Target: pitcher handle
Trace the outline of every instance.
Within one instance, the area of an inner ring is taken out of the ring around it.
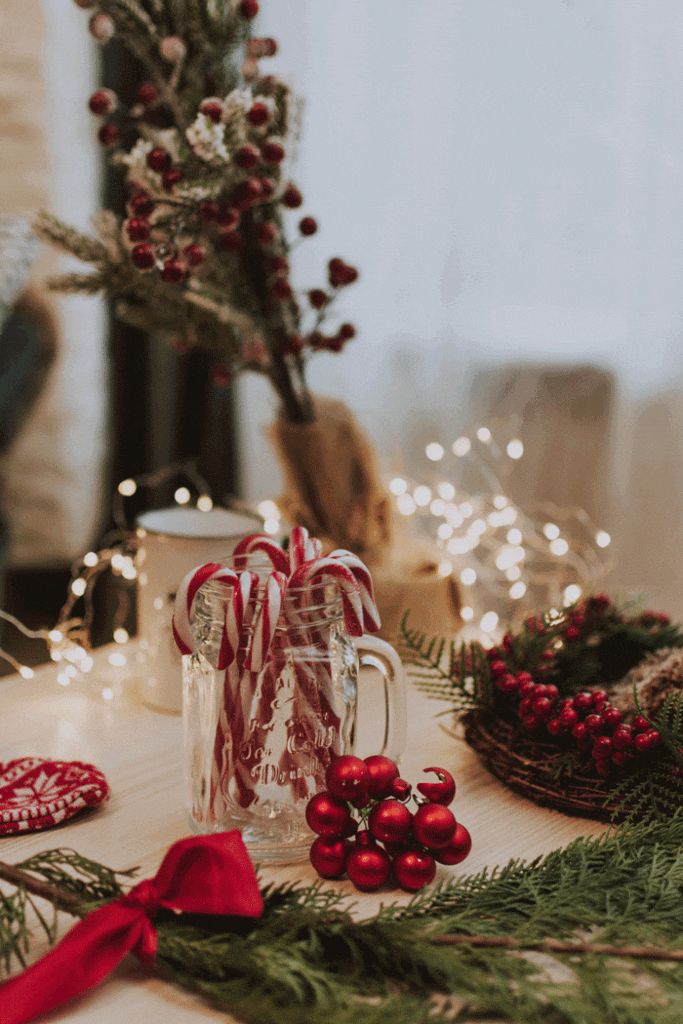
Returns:
[[[406,746],[407,734],[406,692],[403,666],[397,653],[391,645],[377,637],[366,634],[356,640],[360,668],[373,668],[382,675],[385,705],[385,723],[383,744],[380,753],[394,760],[399,759]]]

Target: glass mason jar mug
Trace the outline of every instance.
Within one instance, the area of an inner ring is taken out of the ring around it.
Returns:
[[[345,629],[341,596],[334,584],[318,584],[287,591],[263,669],[251,672],[244,664],[251,638],[247,629],[245,643],[228,669],[217,668],[231,588],[211,581],[201,588],[195,599],[192,618],[194,653],[183,656],[183,706],[187,799],[191,827],[199,833],[239,828],[256,861],[285,863],[307,855],[312,837],[304,818],[309,797],[325,788],[325,770],[335,756],[355,751],[359,667],[371,667],[381,674],[385,707],[382,753],[396,760],[404,750],[406,733],[405,690],[401,663],[392,646],[373,636],[351,637]]]

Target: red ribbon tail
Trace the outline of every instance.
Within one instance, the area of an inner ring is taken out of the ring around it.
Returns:
[[[24,1024],[98,985],[122,960],[128,952],[148,944],[153,927],[143,908],[126,906],[118,902],[114,902],[93,911],[71,929],[67,934],[46,956],[19,975],[0,986],[0,1024]]]

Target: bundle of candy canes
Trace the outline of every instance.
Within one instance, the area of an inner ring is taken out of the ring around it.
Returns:
[[[456,865],[468,857],[472,844],[470,834],[449,809],[456,792],[455,781],[449,772],[439,767],[427,767],[424,771],[435,775],[437,779],[417,784],[418,795],[413,794],[411,785],[400,777],[397,765],[384,755],[373,755],[362,760],[352,754],[335,758],[326,771],[326,790],[317,794],[308,803],[306,816],[309,827],[318,835],[310,849],[310,861],[319,875],[327,879],[337,879],[346,874],[358,890],[373,891],[385,885],[391,876],[404,891],[415,892],[434,881],[437,864]],[[407,806],[412,799],[415,805],[414,812]]]
[[[172,629],[177,646],[183,654],[193,654],[195,647],[191,624],[198,592],[209,582],[227,587],[228,597],[216,668],[225,673],[224,693],[215,740],[210,801],[217,818],[226,810],[228,786],[233,782],[238,803],[246,809],[256,800],[254,773],[257,742],[248,742],[251,732],[267,725],[284,663],[276,631],[279,622],[290,628],[286,643],[310,648],[318,640],[306,614],[311,601],[320,600],[328,584],[334,585],[341,598],[345,630],[353,637],[378,630],[381,624],[374,596],[371,574],[362,561],[350,551],[338,549],[323,558],[321,542],[302,527],[293,528],[286,550],[266,534],[254,534],[242,540],[234,550],[232,568],[211,562],[193,569],[183,578],[176,595]],[[340,717],[336,714],[331,674],[323,662],[306,661],[305,654],[293,664],[296,683],[291,717],[305,733],[301,747],[315,752],[321,773],[332,756],[338,753]],[[289,746],[281,756],[277,779],[290,782],[298,799],[308,795],[301,760]],[[247,567],[252,556],[261,556],[272,567],[264,579]],[[320,747],[321,724],[335,738],[329,748]]]

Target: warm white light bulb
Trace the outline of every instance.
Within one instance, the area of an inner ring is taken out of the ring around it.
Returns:
[[[491,432],[488,427],[482,426],[476,430],[476,435],[479,441],[486,444],[490,443],[492,436]]]
[[[468,586],[473,585],[477,579],[477,575],[475,570],[471,567],[467,567],[461,571],[460,575],[460,579],[464,586]]]
[[[468,454],[471,449],[471,442],[469,438],[464,436],[460,436],[452,443],[452,452],[458,457],[462,457]]]
[[[399,496],[406,493],[408,486],[406,480],[400,477],[396,477],[390,481],[389,488],[392,494]]]
[[[561,557],[567,554],[569,547],[568,542],[563,538],[559,537],[549,543],[550,550],[552,554]]]
[[[512,584],[512,585],[509,589],[509,596],[515,600],[521,599],[525,594],[527,589],[526,584],[520,580]]]
[[[611,536],[607,531],[601,530],[596,533],[596,543],[599,547],[604,548],[610,545],[611,541]]]
[[[549,540],[554,540],[560,536],[560,528],[555,524],[550,522],[543,525],[543,532],[545,537]]]
[[[499,619],[497,614],[493,611],[487,611],[482,617],[480,621],[480,627],[484,632],[489,633],[496,629]]]
[[[213,501],[211,497],[207,494],[203,494],[198,497],[197,502],[197,507],[200,511],[207,512],[211,511],[213,508]]]
[[[97,566],[99,559],[97,553],[90,551],[83,556],[83,562],[86,566],[91,568]]]
[[[445,578],[451,575],[453,570],[453,565],[451,561],[446,558],[439,563],[438,570],[439,575]]]
[[[444,458],[445,451],[442,445],[437,442],[431,442],[426,446],[425,451],[427,458],[432,461],[439,461]]]
[[[524,453],[524,446],[522,441],[518,439],[512,439],[507,445],[506,451],[509,457],[513,460],[517,460],[521,459]]]
[[[191,494],[187,487],[180,487],[175,490],[174,498],[177,504],[182,505],[188,504],[191,498]]]
[[[119,494],[125,497],[133,496],[137,490],[137,483],[132,478],[127,478],[120,482],[117,489]]]
[[[463,606],[460,611],[461,617],[463,621],[468,622],[472,621],[474,615],[474,611],[472,607],[468,606]]]
[[[413,491],[413,498],[417,507],[424,507],[428,505],[432,499],[432,489],[425,485],[420,485]]]
[[[76,578],[71,584],[71,588],[72,592],[75,596],[80,597],[84,595],[86,591],[87,587],[86,581],[81,578]]]
[[[412,496],[408,494],[401,494],[397,500],[397,507],[400,514],[407,516],[414,514],[416,506]]]
[[[450,482],[444,481],[437,485],[437,491],[440,497],[446,501],[452,501],[455,496],[455,487]]]
[[[573,604],[581,597],[582,591],[581,587],[576,584],[571,584],[566,587],[563,594],[563,600],[566,607]]]

